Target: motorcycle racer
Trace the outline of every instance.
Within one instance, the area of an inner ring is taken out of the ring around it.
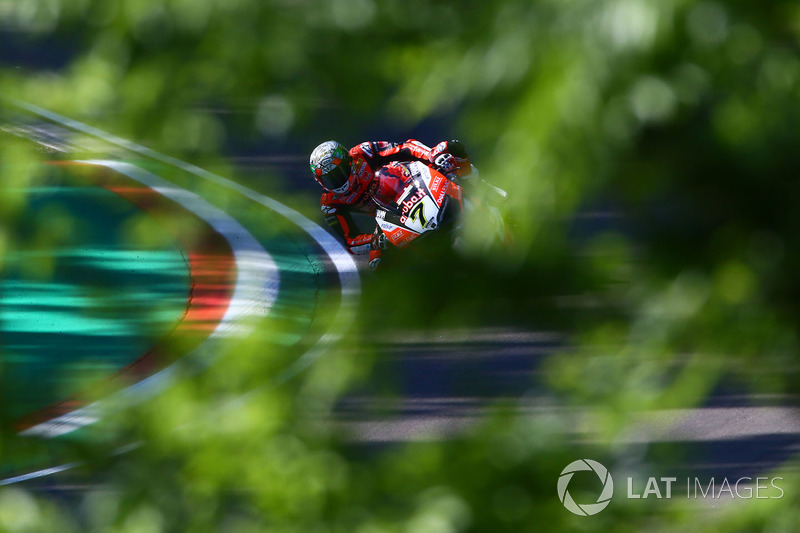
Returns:
[[[310,168],[316,180],[324,190],[321,196],[321,209],[327,223],[345,242],[347,250],[353,254],[370,254],[370,267],[375,268],[380,261],[380,250],[385,246],[381,240],[382,234],[373,232],[365,233],[359,231],[352,216],[353,212],[373,213],[376,205],[370,200],[377,191],[380,181],[375,172],[389,163],[399,161],[422,161],[448,176],[464,176],[469,174],[471,167],[468,155],[462,143],[456,140],[444,141],[431,148],[414,139],[410,139],[403,143],[382,141],[361,143],[348,150],[337,141],[327,141],[314,148],[310,158]]]

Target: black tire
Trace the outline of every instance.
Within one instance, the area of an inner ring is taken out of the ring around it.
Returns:
[[[459,223],[462,211],[461,207],[458,201],[447,196],[447,201],[440,219],[439,227],[437,231],[443,231],[448,232],[454,230]]]

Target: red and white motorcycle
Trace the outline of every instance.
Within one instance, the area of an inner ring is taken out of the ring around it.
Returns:
[[[469,178],[459,178],[452,175],[446,175],[420,161],[400,163],[393,163],[382,168],[376,174],[379,180],[372,198],[376,206],[375,212],[377,249],[370,253],[370,265],[374,270],[380,262],[381,251],[388,243],[397,248],[403,248],[434,233],[451,232],[459,227],[463,213],[474,211],[474,203],[465,198],[459,180],[467,179],[471,182],[478,182],[477,171],[473,165]],[[480,180],[503,198],[507,197],[505,191]],[[495,208],[488,208],[494,210],[493,216],[500,217]]]

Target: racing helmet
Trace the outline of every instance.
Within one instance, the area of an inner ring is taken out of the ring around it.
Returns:
[[[352,159],[346,148],[336,141],[326,141],[315,148],[312,152],[310,158],[310,167],[317,182],[327,191],[337,193],[346,193],[350,186],[351,165]]]

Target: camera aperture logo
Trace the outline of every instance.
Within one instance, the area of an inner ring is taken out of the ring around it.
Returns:
[[[589,459],[582,459],[572,462],[563,469],[559,477],[557,486],[558,494],[560,500],[567,510],[577,515],[584,516],[591,516],[599,513],[607,507],[610,502],[613,495],[614,487],[612,478],[606,467],[596,461]],[[580,471],[593,471],[599,478],[603,486],[602,491],[595,503],[585,504],[579,504],[574,501],[568,490],[568,486],[574,474]]]
[[[661,477],[651,476],[637,479],[627,475],[627,499],[641,501],[651,498],[660,500],[684,497],[689,500],[752,499],[782,499],[786,493],[780,483],[785,478],[778,476],[740,477],[736,479],[722,478],[714,478],[686,477],[684,482],[676,477]],[[579,516],[594,516],[606,508],[614,495],[614,484],[611,474],[605,466],[598,462],[590,459],[580,459],[573,462],[563,469],[558,479],[557,490],[559,499],[567,510]],[[591,476],[582,478],[578,485],[582,485],[582,491],[584,498],[587,491],[591,494],[596,490],[601,491],[595,503],[579,503],[575,501],[568,489],[574,475],[579,472],[593,472],[602,484],[602,489],[588,488],[584,482],[591,480]]]

